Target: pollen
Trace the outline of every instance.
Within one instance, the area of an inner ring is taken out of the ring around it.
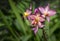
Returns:
[[[40,19],[40,15],[38,14],[36,17],[35,21],[36,20],[37,23]]]
[[[27,17],[29,14],[26,12],[24,12],[24,16]]]

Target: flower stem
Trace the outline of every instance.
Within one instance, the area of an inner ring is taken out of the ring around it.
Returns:
[[[45,32],[45,29],[43,27],[42,29],[44,41],[47,41],[47,36]]]
[[[40,41],[38,34],[36,34],[36,41]]]

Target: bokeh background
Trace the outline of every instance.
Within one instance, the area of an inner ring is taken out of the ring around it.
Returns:
[[[27,20],[23,18],[23,15],[27,8],[29,8],[30,4],[32,4],[32,11],[35,11],[33,10],[39,6],[43,6],[43,7],[47,5],[49,3],[50,4],[50,8],[56,10],[57,14],[56,12],[56,15],[53,16],[49,19],[52,21],[48,22],[50,23],[46,22],[46,27],[45,25],[46,34],[47,32],[50,36],[49,35],[50,39],[47,41],[60,41],[60,0],[0,0],[0,41],[44,41],[42,35],[43,37],[42,30],[43,29],[39,29],[36,35],[34,35],[33,31],[30,29],[32,28]],[[49,29],[48,30],[48,28],[49,28]],[[49,32],[48,33],[48,31],[49,31]],[[47,39],[48,39],[48,38],[47,37]]]

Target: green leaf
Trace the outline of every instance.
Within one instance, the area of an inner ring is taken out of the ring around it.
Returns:
[[[19,24],[17,20],[14,22],[14,23],[16,27],[19,31],[22,31],[22,29],[21,29]]]
[[[22,18],[18,12],[18,10],[13,1],[12,3],[12,0],[9,0],[9,1],[11,8],[13,11],[17,19],[19,24],[20,24],[20,28],[21,27],[23,32],[24,32],[25,35],[26,33],[26,32],[24,24]]]
[[[22,36],[21,39],[23,41],[28,41],[31,37],[31,35],[26,35],[28,36]]]
[[[56,41],[56,38],[54,34],[53,34],[50,39],[52,40],[50,41]]]
[[[32,11],[33,13],[35,9],[35,2],[33,2]]]
[[[25,7],[24,6],[24,5],[20,3],[16,6],[19,8],[16,8],[20,11],[19,12],[23,14],[24,12]]]
[[[50,20],[52,20],[58,16],[56,15],[51,17],[50,16]]]
[[[21,3],[25,5],[24,6],[28,8],[29,6],[29,2],[22,1]]]
[[[18,38],[13,31],[13,30],[10,25],[5,16],[0,9],[0,14],[3,21],[12,34],[16,39],[18,41]]]
[[[0,23],[0,27],[5,25],[6,24]]]
[[[53,33],[58,27],[60,23],[60,22],[58,22],[54,25],[55,26],[51,28],[50,31],[50,37]]]
[[[43,32],[42,34],[42,29],[39,29],[38,32],[39,37],[42,38]]]

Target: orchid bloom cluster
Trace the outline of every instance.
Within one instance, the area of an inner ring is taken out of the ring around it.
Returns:
[[[50,16],[52,16],[56,14],[56,11],[52,10],[49,9],[49,5],[48,4],[45,8],[41,7],[36,8],[34,11],[34,12],[33,14],[31,10],[32,8],[26,10],[26,12],[24,12],[24,16],[26,17],[33,27],[32,30],[34,31],[35,35],[38,30],[38,28],[42,28],[46,25],[42,24],[45,22],[46,19],[49,23],[50,19]]]

